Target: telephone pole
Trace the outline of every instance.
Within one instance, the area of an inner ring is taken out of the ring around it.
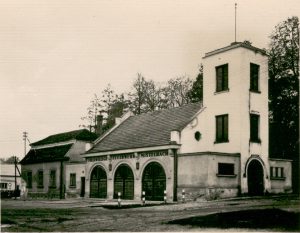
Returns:
[[[24,148],[24,156],[26,156],[26,143],[28,135],[28,132],[24,131],[26,132],[23,132]]]
[[[236,27],[237,21],[236,23],[237,19],[236,21],[237,15],[237,3],[235,3],[235,43],[236,41]]]

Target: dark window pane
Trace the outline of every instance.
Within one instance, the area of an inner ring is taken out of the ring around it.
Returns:
[[[223,175],[234,175],[234,164],[226,163],[218,163],[218,174]]]
[[[258,83],[259,81],[259,65],[258,65],[251,63],[250,64],[250,90],[253,91],[258,91],[259,89]]]
[[[216,90],[217,92],[221,91],[228,90],[228,64],[224,65],[216,67]]]
[[[55,170],[51,170],[50,173],[50,187],[56,187],[56,171]]]
[[[259,115],[254,114],[250,114],[250,141],[254,142],[258,142],[259,140]]]
[[[228,115],[219,115],[221,116],[216,116],[216,142],[224,142],[228,141]]]

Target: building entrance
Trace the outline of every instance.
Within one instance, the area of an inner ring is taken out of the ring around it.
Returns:
[[[145,191],[145,196],[146,200],[151,200],[160,201],[164,200],[164,190],[166,190],[166,177],[165,172],[163,168],[159,163],[155,162],[150,162],[145,168],[143,173],[142,182],[142,191]]]
[[[90,187],[90,197],[93,198],[107,198],[107,176],[105,170],[100,166],[96,166],[93,170],[91,174]]]
[[[249,163],[247,171],[248,185],[248,194],[252,196],[261,195],[265,194],[264,193],[264,173],[263,168],[261,164],[258,160],[253,160]]]
[[[118,198],[118,192],[122,193],[121,194],[121,198],[124,199],[133,199],[134,197],[134,178],[133,173],[131,169],[128,165],[124,164],[121,164],[117,169],[115,173],[114,180],[114,198]]]

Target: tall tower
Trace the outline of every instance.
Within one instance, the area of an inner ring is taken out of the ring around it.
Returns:
[[[240,153],[240,185],[242,193],[260,194],[270,189],[269,172],[268,147],[268,60],[265,51],[255,47],[248,42],[234,42],[229,46],[206,53],[203,62],[204,67],[203,96],[203,106],[207,107],[206,112],[210,130],[209,137],[212,142],[207,150],[226,153]]]

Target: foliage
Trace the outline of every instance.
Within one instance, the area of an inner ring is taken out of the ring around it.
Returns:
[[[169,80],[165,89],[167,105],[168,109],[170,107],[175,107],[190,103],[189,93],[193,85],[192,81],[189,77],[185,76],[180,76]]]
[[[0,158],[1,163],[8,164],[14,164],[15,158],[15,156],[11,156],[5,159],[6,158]],[[17,156],[16,159],[18,164],[20,161],[20,160]]]
[[[199,73],[196,78],[196,80],[193,84],[192,87],[188,93],[188,96],[191,102],[199,102],[203,101],[203,66],[201,63],[199,66]]]
[[[270,145],[271,155],[277,155],[291,158],[293,155],[298,154],[299,148],[299,67],[299,21],[297,17],[292,17],[280,23],[275,28],[275,30],[270,37],[271,41],[269,51],[269,93],[270,127]]]

